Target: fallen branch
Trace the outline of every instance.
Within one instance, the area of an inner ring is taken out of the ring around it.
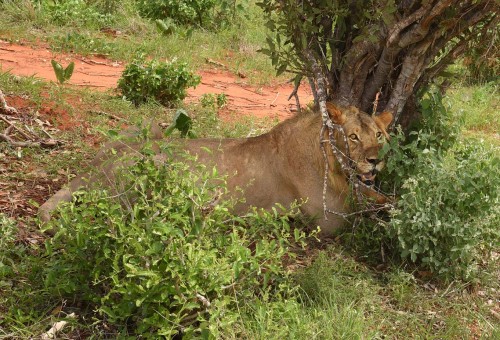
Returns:
[[[123,121],[128,123],[129,122],[127,119],[108,113],[103,111],[95,110],[91,110],[88,112],[93,113],[106,116],[111,119],[119,121]]]
[[[6,142],[12,146],[15,147],[36,147],[49,148],[57,146],[62,144],[62,142],[58,140],[54,140],[52,139],[37,141],[16,141],[11,138],[11,137],[4,133],[0,133],[0,141],[2,141]]]
[[[34,139],[19,128],[16,126],[11,122],[9,120],[2,116],[0,116],[0,120],[4,121],[7,125],[8,124],[10,129],[14,129],[20,133],[24,137],[29,140],[33,140]],[[4,132],[8,134],[10,131],[9,129],[9,132]]]
[[[54,324],[47,332],[42,334],[40,338],[44,340],[51,339],[56,339],[57,337],[57,333],[61,332],[63,329],[68,323],[68,321],[61,321],[54,323]],[[67,316],[67,319],[75,319],[76,317],[75,313],[72,313]]]
[[[207,63],[215,65],[221,67],[225,69],[227,69],[227,66],[224,64],[209,58],[207,58],[205,59]]]

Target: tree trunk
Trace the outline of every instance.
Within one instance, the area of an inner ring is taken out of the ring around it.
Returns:
[[[315,79],[311,66],[311,53],[321,69],[326,85],[328,99],[343,105],[353,105],[369,113],[373,112],[375,98],[378,98],[377,111],[388,110],[395,114],[396,121],[406,128],[419,118],[416,95],[419,89],[431,83],[450,64],[463,54],[472,38],[480,42],[487,37],[485,33],[498,27],[497,2],[490,0],[468,0],[464,1],[442,0],[425,1],[409,0],[394,1],[384,0],[367,2],[349,0],[325,1],[313,0],[270,0],[260,3],[268,17],[269,27],[274,28],[278,38],[268,40],[270,47],[267,51],[278,69],[291,71]],[[312,87],[316,97],[316,88]]]

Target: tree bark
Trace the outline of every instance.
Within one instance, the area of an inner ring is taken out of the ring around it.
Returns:
[[[310,61],[301,51],[310,50],[320,67],[327,86],[327,98],[341,105],[354,105],[366,112],[372,112],[375,97],[379,92],[378,110],[392,110],[398,121],[404,109],[412,114],[418,120],[415,95],[421,87],[428,84],[465,52],[472,40],[481,42],[490,30],[498,29],[498,2],[491,0],[395,0],[395,6],[391,7],[392,2],[383,0],[371,2],[369,7],[365,2],[346,0],[327,2],[316,0],[263,0],[264,11],[269,14],[278,14],[277,33],[286,37],[296,54],[297,64],[290,64],[289,69],[299,65],[293,72],[301,73],[310,78],[315,76],[311,74]],[[405,122],[412,121],[411,117],[405,114]],[[275,58],[280,59],[280,52],[275,52]],[[293,59],[289,54],[283,53],[284,57]],[[313,94],[318,89],[312,86]]]

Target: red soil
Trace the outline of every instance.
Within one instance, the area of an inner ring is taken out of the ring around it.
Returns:
[[[76,62],[74,73],[68,84],[75,86],[83,86],[93,88],[100,91],[115,89],[124,67],[123,62],[111,60],[96,56],[86,57],[72,54],[56,53],[43,46],[33,47],[13,44],[0,40],[0,70],[3,72],[7,71],[13,74],[21,76],[33,76],[55,82],[56,78],[51,65],[51,59],[55,59],[65,67],[72,61]],[[224,112],[228,111],[238,114],[252,115],[258,117],[276,117],[282,120],[291,116],[296,109],[295,99],[288,101],[288,97],[293,90],[293,85],[289,83],[274,86],[258,87],[247,85],[245,80],[226,71],[216,69],[198,72],[202,79],[200,84],[194,89],[189,89],[187,101],[196,101],[205,93],[225,93],[228,103]],[[301,103],[305,104],[312,99],[310,89],[304,85],[298,90]]]

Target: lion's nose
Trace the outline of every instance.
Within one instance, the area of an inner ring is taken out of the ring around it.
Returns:
[[[382,159],[374,158],[366,158],[367,162],[374,165],[375,166],[382,161],[380,160]]]

